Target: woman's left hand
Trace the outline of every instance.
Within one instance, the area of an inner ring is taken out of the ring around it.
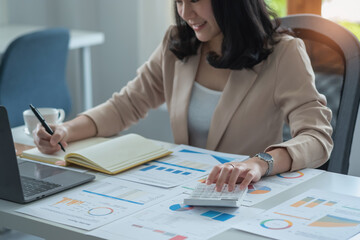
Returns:
[[[241,182],[240,189],[246,188],[251,182],[255,182],[259,181],[266,171],[269,165],[264,161],[256,157],[254,157],[242,162],[231,162],[223,164],[218,165],[214,167],[208,177],[207,176],[206,184],[216,183],[216,191],[220,191],[227,182],[229,191],[233,191],[236,184]]]

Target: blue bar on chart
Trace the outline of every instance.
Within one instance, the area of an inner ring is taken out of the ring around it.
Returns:
[[[221,214],[221,212],[211,210],[209,211],[208,211],[200,215],[212,218],[217,216]]]
[[[104,197],[113,199],[127,202],[136,204],[140,205],[144,205],[144,203],[142,202],[138,202],[130,200],[124,198],[120,198],[118,197],[105,194],[95,192],[86,190],[82,190],[82,191],[90,194],[94,194],[95,195]]]
[[[210,166],[210,165],[202,163],[196,163],[189,161],[183,161],[177,164],[176,164],[165,162],[155,160],[152,162],[159,164],[163,164],[165,165],[174,167],[179,168],[191,170],[201,172],[206,172],[206,169],[211,167]]]
[[[203,216],[211,218],[214,220],[220,221],[224,222],[234,217],[235,217],[235,215],[224,213],[216,211],[211,210],[201,214],[201,216]]]
[[[211,154],[204,153],[190,150],[187,149],[183,149],[178,152],[192,153],[197,154],[202,154],[209,155],[214,158],[222,164],[225,163],[230,162],[235,160],[235,158],[220,156],[215,155]]]
[[[191,172],[187,172],[179,170],[173,169],[175,168],[170,168],[162,167],[155,165],[152,165],[148,166],[144,168],[140,169],[140,171],[146,171],[153,170],[169,172],[169,173],[185,175],[186,176],[191,174]]]
[[[147,171],[158,167],[156,165],[152,165],[150,166],[139,170],[142,171]]]
[[[222,221],[223,222],[228,220],[234,217],[235,217],[235,215],[224,213],[222,213],[222,214],[212,219],[219,221]]]
[[[156,170],[163,170],[167,168],[164,167],[160,167],[156,168]]]

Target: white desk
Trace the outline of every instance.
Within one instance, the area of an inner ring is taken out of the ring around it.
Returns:
[[[104,34],[100,32],[85,31],[79,30],[70,30],[70,36],[69,49],[79,49],[80,51],[81,58],[82,78],[82,82],[84,90],[83,102],[84,110],[88,109],[92,107],[92,86],[91,63],[91,56],[90,47],[94,45],[102,44],[104,41]],[[0,25],[0,55],[4,53],[9,44],[16,38],[24,34],[39,30],[45,29],[45,26],[37,26],[15,25]]]
[[[86,231],[59,224],[29,216],[23,215],[13,211],[23,206],[22,205],[2,200],[0,200],[0,226],[2,226],[39,236],[48,239],[80,239],[99,239],[95,237],[86,235]],[[281,193],[261,203],[254,205],[254,207],[265,209],[269,209],[284,201],[289,199],[311,188],[316,188],[345,194],[349,194],[360,197],[360,178],[356,177],[327,172],[320,175],[291,189]],[[248,240],[259,239],[269,239],[264,237],[255,235],[237,230],[232,229],[224,232],[210,239],[213,240],[221,240],[244,239]],[[18,127],[13,130],[14,139],[19,143],[28,144],[32,142],[31,138],[27,136],[24,136],[22,127]],[[98,173],[97,178],[103,177],[104,176]]]

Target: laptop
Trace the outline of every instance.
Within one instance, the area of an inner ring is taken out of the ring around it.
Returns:
[[[0,105],[0,198],[6,200],[18,203],[25,203],[37,200],[64,190],[69,189],[84,183],[92,181],[95,177],[94,175],[74,171],[67,169],[42,164],[21,159],[16,156],[13,139],[6,109],[6,108]]]

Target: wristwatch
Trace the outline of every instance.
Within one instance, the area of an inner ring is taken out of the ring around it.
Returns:
[[[255,157],[257,157],[262,160],[266,162],[267,162],[268,166],[267,172],[266,170],[264,177],[265,176],[267,176],[272,172],[274,160],[273,158],[270,154],[266,153],[259,153],[254,156]]]

